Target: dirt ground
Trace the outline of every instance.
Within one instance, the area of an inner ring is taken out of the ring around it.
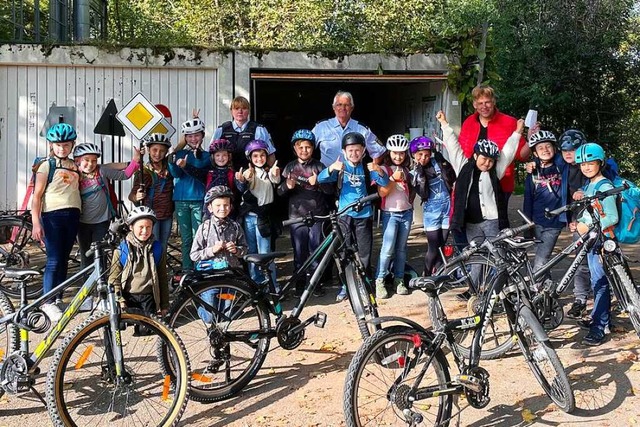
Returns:
[[[571,416],[557,410],[538,385],[518,351],[513,351],[502,359],[480,363],[491,375],[491,403],[482,410],[467,408],[460,414],[459,426],[518,426],[539,425],[640,426],[640,343],[628,320],[617,314],[614,318],[616,328],[601,347],[587,348],[578,344],[584,333],[571,319],[566,319],[550,336],[565,367],[575,393],[577,409]],[[335,303],[336,286],[328,288],[327,296],[312,299],[303,312],[303,319],[319,311],[326,312],[328,319],[324,330],[310,326],[305,340],[297,350],[289,351],[279,348],[275,339],[271,344],[271,350],[262,369],[242,394],[224,402],[209,404],[190,402],[180,425],[187,426],[343,426],[342,395],[345,372],[353,355],[361,343],[357,326],[348,302]],[[50,425],[46,411],[35,397],[28,395],[21,399],[5,395],[0,400],[0,426],[37,426]],[[404,316],[427,325],[426,296],[419,291],[407,296],[394,295],[391,299],[380,301],[380,314]],[[410,263],[416,267],[421,265],[426,240],[419,227],[414,227],[409,241]],[[635,278],[640,281],[640,245],[630,245],[625,252],[631,259]],[[43,374],[38,380],[37,389],[43,393],[45,378]],[[570,291],[563,300],[566,310],[572,301]],[[279,263],[279,273],[286,273],[288,261]],[[521,199],[514,197],[511,206],[521,206]],[[560,244],[566,245],[570,238],[563,233]],[[380,238],[378,234],[374,251],[379,250]],[[278,250],[288,246],[281,238]],[[443,296],[451,300],[457,290]],[[285,303],[285,308],[291,308],[292,298]],[[459,405],[464,408],[467,404],[463,399]]]

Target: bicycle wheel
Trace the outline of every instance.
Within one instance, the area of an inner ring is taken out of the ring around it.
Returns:
[[[617,288],[616,296],[624,307],[639,338],[640,338],[640,296],[635,285],[634,285],[632,277],[626,265],[619,264],[612,266],[612,272],[614,276],[614,290]]]
[[[30,268],[42,270],[46,262],[46,254],[43,246],[32,239],[32,224],[24,219],[19,217],[5,217],[0,219],[0,236],[3,237],[0,244],[0,265],[11,268]],[[0,286],[2,291],[12,298],[20,298],[19,282],[6,280],[0,270]],[[42,283],[39,281],[33,281],[27,285],[27,297],[32,298],[41,295],[42,289]]]
[[[424,367],[429,355],[423,352],[427,345],[416,346],[415,341],[420,340],[424,343],[430,342],[429,337],[408,327],[395,327],[380,330],[365,341],[355,354],[349,366],[345,382],[343,408],[347,427],[407,425],[429,425],[448,426],[453,400],[451,395],[437,395],[437,391],[445,388],[450,380],[447,362],[442,351],[438,349],[430,364]],[[414,385],[421,391],[429,389],[434,396],[423,399],[413,400],[416,395],[410,391]],[[380,354],[387,356],[381,359]],[[408,418],[414,422],[409,423]],[[419,384],[414,383],[419,380]]]
[[[451,267],[440,274],[451,274],[455,280],[448,286],[461,287],[476,290],[476,294],[471,297],[467,304],[466,315],[476,315],[480,313],[488,296],[489,285],[495,276],[496,268],[492,261],[485,257],[481,256],[471,258],[463,264]],[[480,357],[483,361],[498,358],[507,353],[515,345],[515,340],[505,312],[503,302],[499,301],[494,306],[488,326],[483,336],[482,349]],[[455,334],[455,346],[463,357],[468,359],[473,339],[473,331],[462,331]],[[442,328],[440,320],[442,306],[434,299],[428,297],[428,309],[432,324],[436,328]]]
[[[93,315],[76,328],[65,340],[55,353],[47,377],[47,407],[54,426],[67,426],[175,426],[186,408],[189,394],[189,364],[181,340],[164,322],[156,318],[132,313],[121,313],[121,339],[125,372],[120,376],[116,375],[111,348],[111,329],[108,312]],[[176,375],[172,380],[163,374],[156,352],[157,340],[162,341],[166,348]],[[140,328],[147,333],[142,335]]]
[[[16,324],[6,323],[1,325],[0,326],[0,366],[5,361],[7,357],[15,351],[19,350],[18,329]],[[14,308],[10,300],[0,291],[0,318],[8,315],[14,313]],[[0,386],[0,396],[4,395],[4,389]]]
[[[574,394],[563,366],[556,352],[551,346],[547,335],[535,314],[527,306],[520,306],[518,314],[516,333],[521,350],[532,372],[545,392],[562,411],[570,413],[575,409],[575,401]]]
[[[346,265],[344,272],[345,278],[349,292],[349,300],[356,318],[359,330],[363,339],[366,339],[380,329],[380,325],[375,325],[367,321],[378,317],[377,307],[374,303],[375,299],[367,284],[363,281],[363,277],[359,274],[352,262]]]
[[[193,368],[191,379],[191,398],[196,401],[207,402],[215,402],[229,398],[241,391],[257,374],[267,355],[271,338],[266,336],[251,338],[247,333],[253,331],[267,334],[271,329],[269,313],[264,304],[256,301],[255,293],[243,282],[225,278],[224,282],[215,282],[198,284],[190,288],[195,296],[183,291],[179,294],[169,310],[168,322],[183,340]],[[204,301],[232,320],[225,320],[205,308]],[[163,366],[163,372],[171,373],[170,367],[166,362]],[[160,354],[165,360],[164,349],[160,348]]]

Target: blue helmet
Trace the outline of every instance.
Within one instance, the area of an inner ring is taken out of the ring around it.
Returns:
[[[316,142],[316,138],[313,132],[307,129],[300,129],[296,131],[295,131],[292,137],[291,142],[293,144],[300,140],[305,140],[310,141],[314,146]]]
[[[599,145],[595,143],[587,143],[582,145],[576,150],[575,159],[577,164],[599,160],[603,163],[606,159],[604,149]]]
[[[585,135],[581,131],[574,129],[569,129],[562,134],[559,139],[560,148],[564,151],[574,151],[579,147],[587,142]]]
[[[73,141],[77,140],[77,135],[75,129],[70,125],[66,123],[59,123],[50,127],[47,133],[46,138],[48,142],[55,143],[59,143]]]

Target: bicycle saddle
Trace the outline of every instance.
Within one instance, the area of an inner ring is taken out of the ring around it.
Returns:
[[[247,262],[253,263],[262,266],[266,266],[268,263],[277,258],[280,258],[288,254],[285,252],[272,252],[265,254],[249,254],[244,256],[243,259]]]
[[[417,289],[421,290],[425,292],[435,292],[439,290],[442,284],[453,279],[448,275],[441,275],[437,276],[431,276],[414,278],[409,281],[409,289]]]
[[[43,274],[39,270],[26,269],[21,269],[5,268],[2,272],[6,278],[18,279],[21,280],[29,278],[32,276],[38,276]]]

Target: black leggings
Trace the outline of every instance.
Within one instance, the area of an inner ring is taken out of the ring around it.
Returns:
[[[427,276],[432,274],[443,262],[443,261],[440,255],[440,248],[444,247],[448,237],[449,229],[437,229],[439,230],[429,231],[426,232],[428,243],[427,251],[425,255],[423,275]]]

